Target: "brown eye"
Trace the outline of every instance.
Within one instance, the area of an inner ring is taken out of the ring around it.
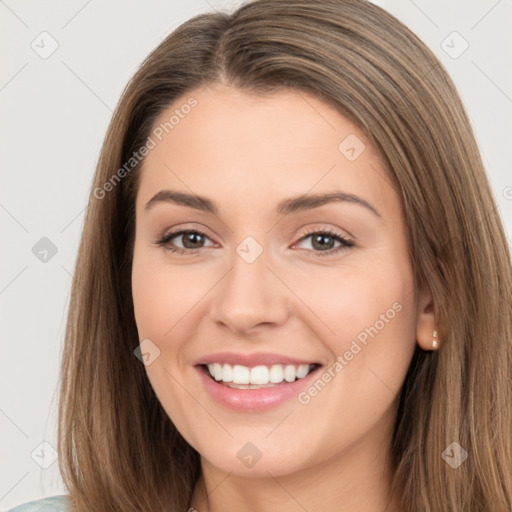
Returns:
[[[310,232],[301,238],[301,241],[311,239],[311,247],[317,256],[330,255],[345,250],[355,245],[353,242],[349,241],[339,234],[328,230],[319,230]],[[340,243],[338,247],[333,246],[336,242]]]
[[[168,250],[172,252],[184,253],[190,251],[196,251],[205,248],[204,243],[205,239],[209,239],[204,233],[194,230],[181,230],[164,235],[161,239],[156,242],[157,245],[163,246]],[[181,238],[182,247],[176,247],[175,243],[171,243],[172,240]]]

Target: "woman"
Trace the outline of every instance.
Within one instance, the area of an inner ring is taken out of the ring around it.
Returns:
[[[510,253],[470,124],[452,81],[429,49],[401,23],[377,6],[362,0],[255,0],[230,14],[203,14],[181,25],[149,56],[124,91],[107,134],[93,183],[73,284],[62,370],[59,418],[59,465],[70,496],[54,499],[58,510],[95,511],[273,511],[506,511],[512,508],[511,400],[512,280]],[[14,510],[39,510],[42,500]]]

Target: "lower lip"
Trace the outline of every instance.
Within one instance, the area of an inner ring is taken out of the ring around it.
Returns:
[[[278,406],[290,399],[297,396],[304,388],[308,386],[321,367],[316,368],[304,378],[288,383],[279,384],[272,387],[253,389],[239,389],[231,388],[220,383],[211,378],[203,366],[195,366],[207,391],[216,402],[231,409],[239,411],[249,411],[258,412],[267,410]]]

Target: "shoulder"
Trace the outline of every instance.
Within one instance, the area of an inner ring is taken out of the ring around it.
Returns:
[[[67,495],[58,495],[29,502],[19,505],[7,511],[8,512],[67,512],[69,505],[69,501]]]

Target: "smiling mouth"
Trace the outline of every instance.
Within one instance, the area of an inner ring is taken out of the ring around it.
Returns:
[[[292,365],[291,364],[285,365],[277,364],[269,366],[263,365],[251,367],[240,365],[234,365],[215,363],[200,365],[208,376],[219,384],[236,389],[259,389],[285,385],[302,379],[318,369],[322,365],[316,363],[312,364]]]

